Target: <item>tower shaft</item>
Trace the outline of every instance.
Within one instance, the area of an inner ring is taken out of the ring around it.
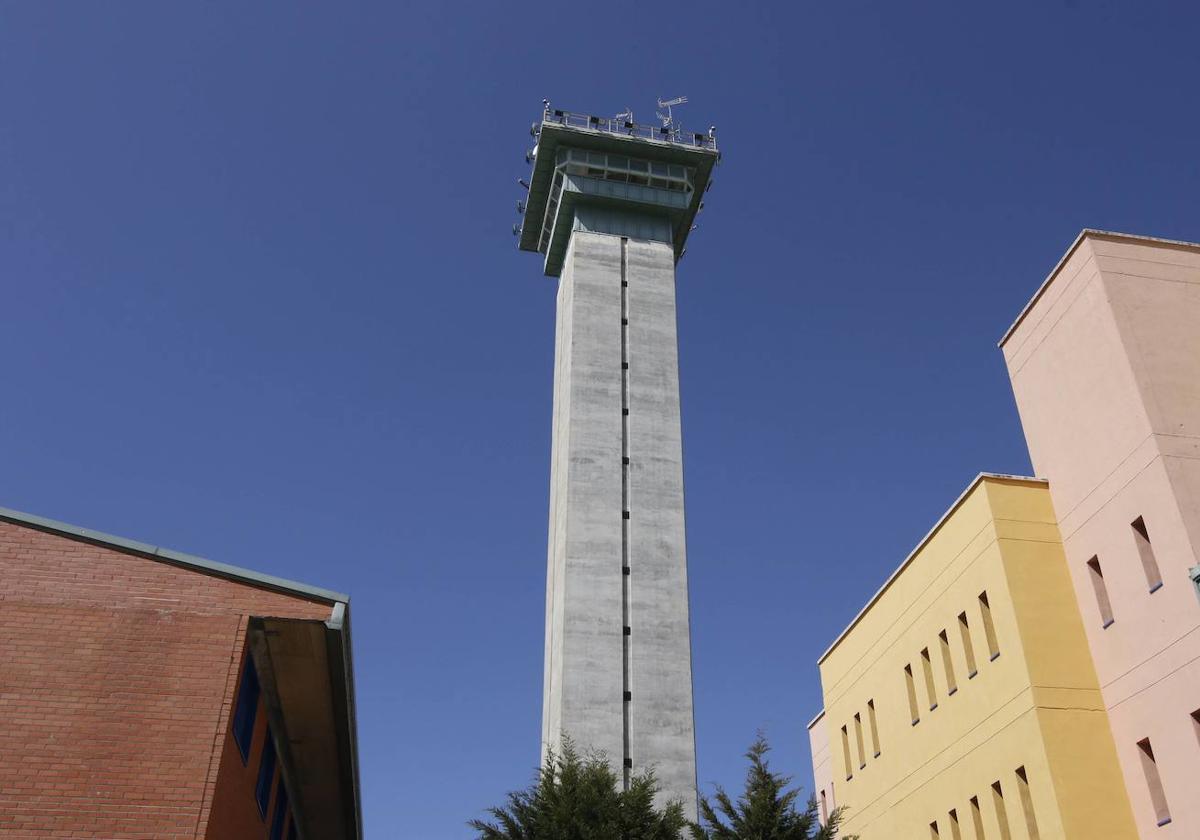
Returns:
[[[602,750],[623,778],[652,767],[663,789],[659,800],[683,799],[686,814],[696,815],[696,783],[675,306],[675,255],[668,222],[616,209],[579,208],[566,247],[558,289],[546,620],[543,749],[557,749],[565,735],[581,750]]]

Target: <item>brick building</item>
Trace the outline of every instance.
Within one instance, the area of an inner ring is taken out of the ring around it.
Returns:
[[[0,836],[42,838],[178,838],[347,840],[361,837],[349,608],[347,596],[0,508],[0,795]]]

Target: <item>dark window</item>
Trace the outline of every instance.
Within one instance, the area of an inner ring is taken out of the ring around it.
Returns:
[[[247,655],[240,684],[233,721],[233,734],[244,765],[248,760],[260,691],[259,683],[252,659]]]
[[[281,781],[276,799],[276,802],[269,835],[270,840],[283,840],[283,830],[286,817],[288,813],[288,797],[286,787]]]
[[[261,756],[255,794],[260,814],[265,820],[270,800],[271,789],[275,774],[276,754],[272,735],[269,726]]]

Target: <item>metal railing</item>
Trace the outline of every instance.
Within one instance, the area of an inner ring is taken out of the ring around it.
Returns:
[[[626,137],[630,137],[717,152],[715,128],[710,128],[709,133],[697,133],[685,131],[677,125],[662,126],[637,124],[617,117],[609,118],[552,109],[547,106],[544,111],[542,122]]]

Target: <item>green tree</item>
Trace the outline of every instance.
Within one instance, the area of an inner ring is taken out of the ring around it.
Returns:
[[[673,802],[662,811],[656,810],[653,799],[659,788],[652,772],[632,777],[628,790],[619,789],[617,777],[602,754],[590,754],[582,758],[568,742],[559,755],[550,755],[530,788],[508,794],[506,805],[488,809],[489,820],[471,820],[469,826],[478,832],[478,840],[679,840],[688,824],[681,803]]]
[[[840,807],[831,813],[825,826],[820,826],[816,800],[810,798],[804,810],[797,810],[796,803],[800,792],[799,788],[788,790],[792,778],[771,772],[766,757],[770,747],[761,732],[745,755],[750,764],[746,777],[745,789],[735,803],[718,784],[712,801],[701,795],[699,806],[702,825],[692,825],[693,840],[835,840],[844,812]]]

